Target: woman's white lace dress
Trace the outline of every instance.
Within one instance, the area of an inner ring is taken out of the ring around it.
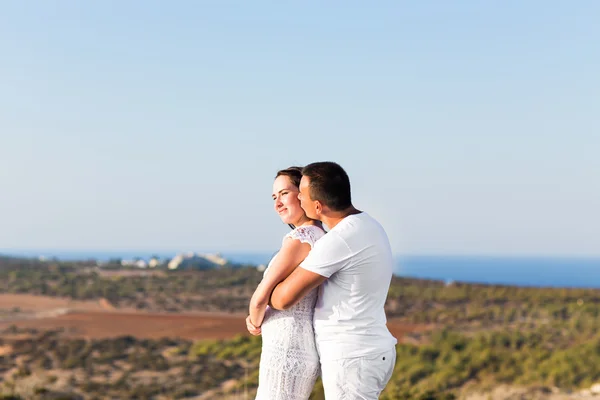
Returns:
[[[319,373],[319,360],[315,342],[313,323],[314,309],[317,297],[317,288],[308,294],[297,304],[288,310],[280,311],[268,307],[265,316],[262,326],[262,349],[259,374],[259,385],[256,400],[305,400],[309,398]],[[316,226],[297,227],[283,238],[290,237],[310,244],[312,249],[315,242],[325,234],[323,230]],[[267,267],[265,275],[269,272]],[[270,265],[277,256],[268,264]]]

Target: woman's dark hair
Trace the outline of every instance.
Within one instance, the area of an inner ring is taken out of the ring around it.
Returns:
[[[295,166],[291,166],[291,167],[278,171],[275,177],[276,178],[280,176],[287,176],[290,180],[292,184],[298,188],[299,188],[301,179],[302,177],[302,167]]]

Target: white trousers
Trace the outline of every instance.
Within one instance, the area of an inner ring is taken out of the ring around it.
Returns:
[[[391,349],[380,354],[362,357],[329,361],[321,361],[321,368],[324,391],[326,400],[376,400],[391,378],[396,359],[396,350],[394,346]]]

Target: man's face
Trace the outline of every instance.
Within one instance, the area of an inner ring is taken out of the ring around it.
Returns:
[[[299,188],[300,190],[298,197],[300,201],[302,209],[304,210],[308,218],[319,220],[319,217],[317,213],[317,202],[312,200],[310,196],[310,181],[308,177],[302,176]]]

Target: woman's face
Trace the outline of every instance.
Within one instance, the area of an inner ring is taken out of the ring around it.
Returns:
[[[274,203],[274,208],[284,223],[289,224],[296,224],[304,214],[304,212],[300,205],[300,202],[298,198],[299,189],[291,183],[289,177],[283,175],[276,178],[273,185],[273,191],[272,196]]]

